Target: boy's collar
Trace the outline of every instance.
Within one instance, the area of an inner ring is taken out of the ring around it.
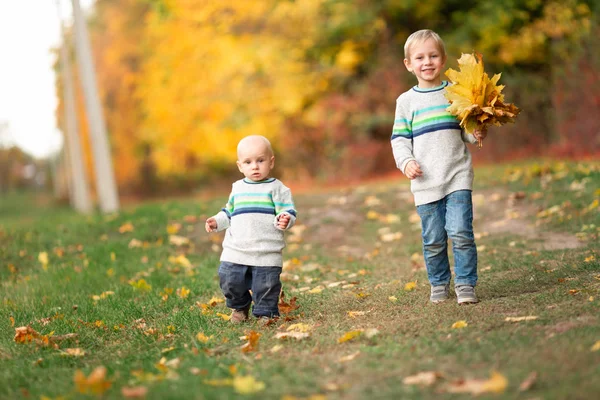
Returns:
[[[435,87],[429,88],[419,88],[416,84],[413,88],[416,92],[423,93],[425,93],[437,91],[441,90],[448,86],[448,81],[444,81],[446,80],[442,81],[441,85]]]
[[[276,180],[275,179],[275,178],[270,177],[272,178],[267,178],[260,181],[253,181],[247,178],[243,178],[243,180],[245,183],[252,184],[257,184],[270,183]]]

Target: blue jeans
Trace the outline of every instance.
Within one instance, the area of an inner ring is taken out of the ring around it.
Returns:
[[[460,190],[451,193],[442,199],[431,203],[417,206],[417,212],[421,219],[423,247],[423,252],[429,280],[431,285],[435,286],[449,284],[451,277],[447,246],[448,236],[452,241],[452,249],[454,257],[455,271],[455,286],[462,285],[468,285],[475,286],[477,281],[477,253],[472,226],[473,216],[471,190]]]
[[[243,265],[222,261],[219,267],[220,286],[223,293],[226,298],[226,303],[227,307],[238,310],[248,309],[253,301],[254,303],[252,314],[257,317],[263,316],[272,317],[279,316],[278,304],[281,287],[280,275],[282,271],[282,267],[259,267]]]

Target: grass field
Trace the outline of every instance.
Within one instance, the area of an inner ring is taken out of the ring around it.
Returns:
[[[290,233],[284,258],[282,319],[266,327],[253,322],[231,326],[218,286],[217,269],[222,236],[205,234],[202,221],[219,210],[229,193],[220,193],[208,201],[195,199],[149,203],[127,208],[117,215],[81,216],[21,194],[0,198],[0,399],[66,399],[89,398],[208,399],[250,398],[271,399],[450,399],[471,397],[501,399],[589,399],[600,396],[600,162],[544,162],[476,168],[475,229],[479,254],[479,305],[457,306],[455,299],[435,306],[428,303],[429,289],[421,253],[419,222],[406,179],[294,193],[300,218]]]

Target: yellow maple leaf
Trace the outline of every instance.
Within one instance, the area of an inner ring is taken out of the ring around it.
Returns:
[[[231,316],[226,314],[220,313],[216,313],[216,315],[223,319],[223,320],[228,321],[230,320]]]
[[[595,352],[595,351],[599,351],[600,349],[600,340],[596,342],[590,349],[590,351]]]
[[[144,279],[140,279],[137,281],[130,282],[130,285],[136,290],[144,292],[150,291],[152,288]]]
[[[122,233],[131,232],[135,229],[134,228],[131,222],[128,222],[119,227],[119,232]]]
[[[265,383],[255,380],[255,378],[251,376],[235,376],[233,379],[233,386],[235,391],[240,394],[251,394],[259,392],[265,389],[266,386]]]
[[[171,235],[173,235],[179,232],[182,226],[180,223],[172,223],[168,225],[167,226],[167,232]]]
[[[49,261],[47,252],[40,252],[38,256],[38,261],[42,264],[42,268],[45,270],[47,270]]]
[[[485,72],[481,53],[474,54],[462,54],[458,61],[460,71],[450,69],[445,73],[452,83],[446,89],[445,95],[451,105],[446,110],[458,118],[461,126],[467,133],[472,134],[476,128],[493,125],[499,126],[509,122],[513,122],[520,111],[514,104],[504,103],[503,85],[496,85],[502,74],[497,74],[490,78]]]
[[[186,298],[189,296],[190,292],[191,291],[184,286],[182,287],[177,289],[177,295],[181,298]]]
[[[178,264],[182,266],[187,268],[191,268],[192,266],[191,262],[189,260],[185,255],[181,254],[176,257],[173,256],[169,257],[169,262],[173,263],[174,264]]]
[[[196,338],[199,342],[203,343],[207,343],[212,337],[213,336],[206,336],[203,332],[199,332],[196,336]]]
[[[106,379],[106,368],[103,366],[99,366],[92,371],[88,377],[85,376],[82,371],[78,370],[75,372],[74,381],[78,392],[82,394],[93,394],[100,395],[110,388],[111,382]]]
[[[464,328],[468,326],[468,323],[464,320],[459,320],[452,324],[451,328],[454,329],[460,329]]]
[[[447,386],[446,391],[450,393],[470,393],[476,395],[484,393],[503,393],[508,385],[508,380],[501,374],[494,371],[488,380],[467,379],[458,381]]]
[[[289,326],[286,330],[289,332],[308,332],[312,331],[313,327],[311,325],[303,323],[297,323]]]
[[[415,289],[416,287],[416,282],[412,281],[414,282],[407,282],[404,287],[404,290],[407,291],[411,291]]]
[[[354,339],[362,334],[364,332],[361,330],[353,330],[355,331],[351,331],[347,332],[342,336],[338,339],[338,343],[343,343]]]

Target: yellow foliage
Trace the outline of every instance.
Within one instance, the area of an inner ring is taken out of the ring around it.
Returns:
[[[447,87],[446,96],[451,105],[446,110],[458,118],[461,126],[468,133],[472,134],[476,129],[484,126],[495,125],[499,126],[509,122],[513,122],[520,111],[514,104],[504,103],[503,85],[496,85],[502,74],[496,74],[490,79],[485,71],[481,54],[462,54],[458,62],[460,71],[449,69],[445,74],[453,84]]]

